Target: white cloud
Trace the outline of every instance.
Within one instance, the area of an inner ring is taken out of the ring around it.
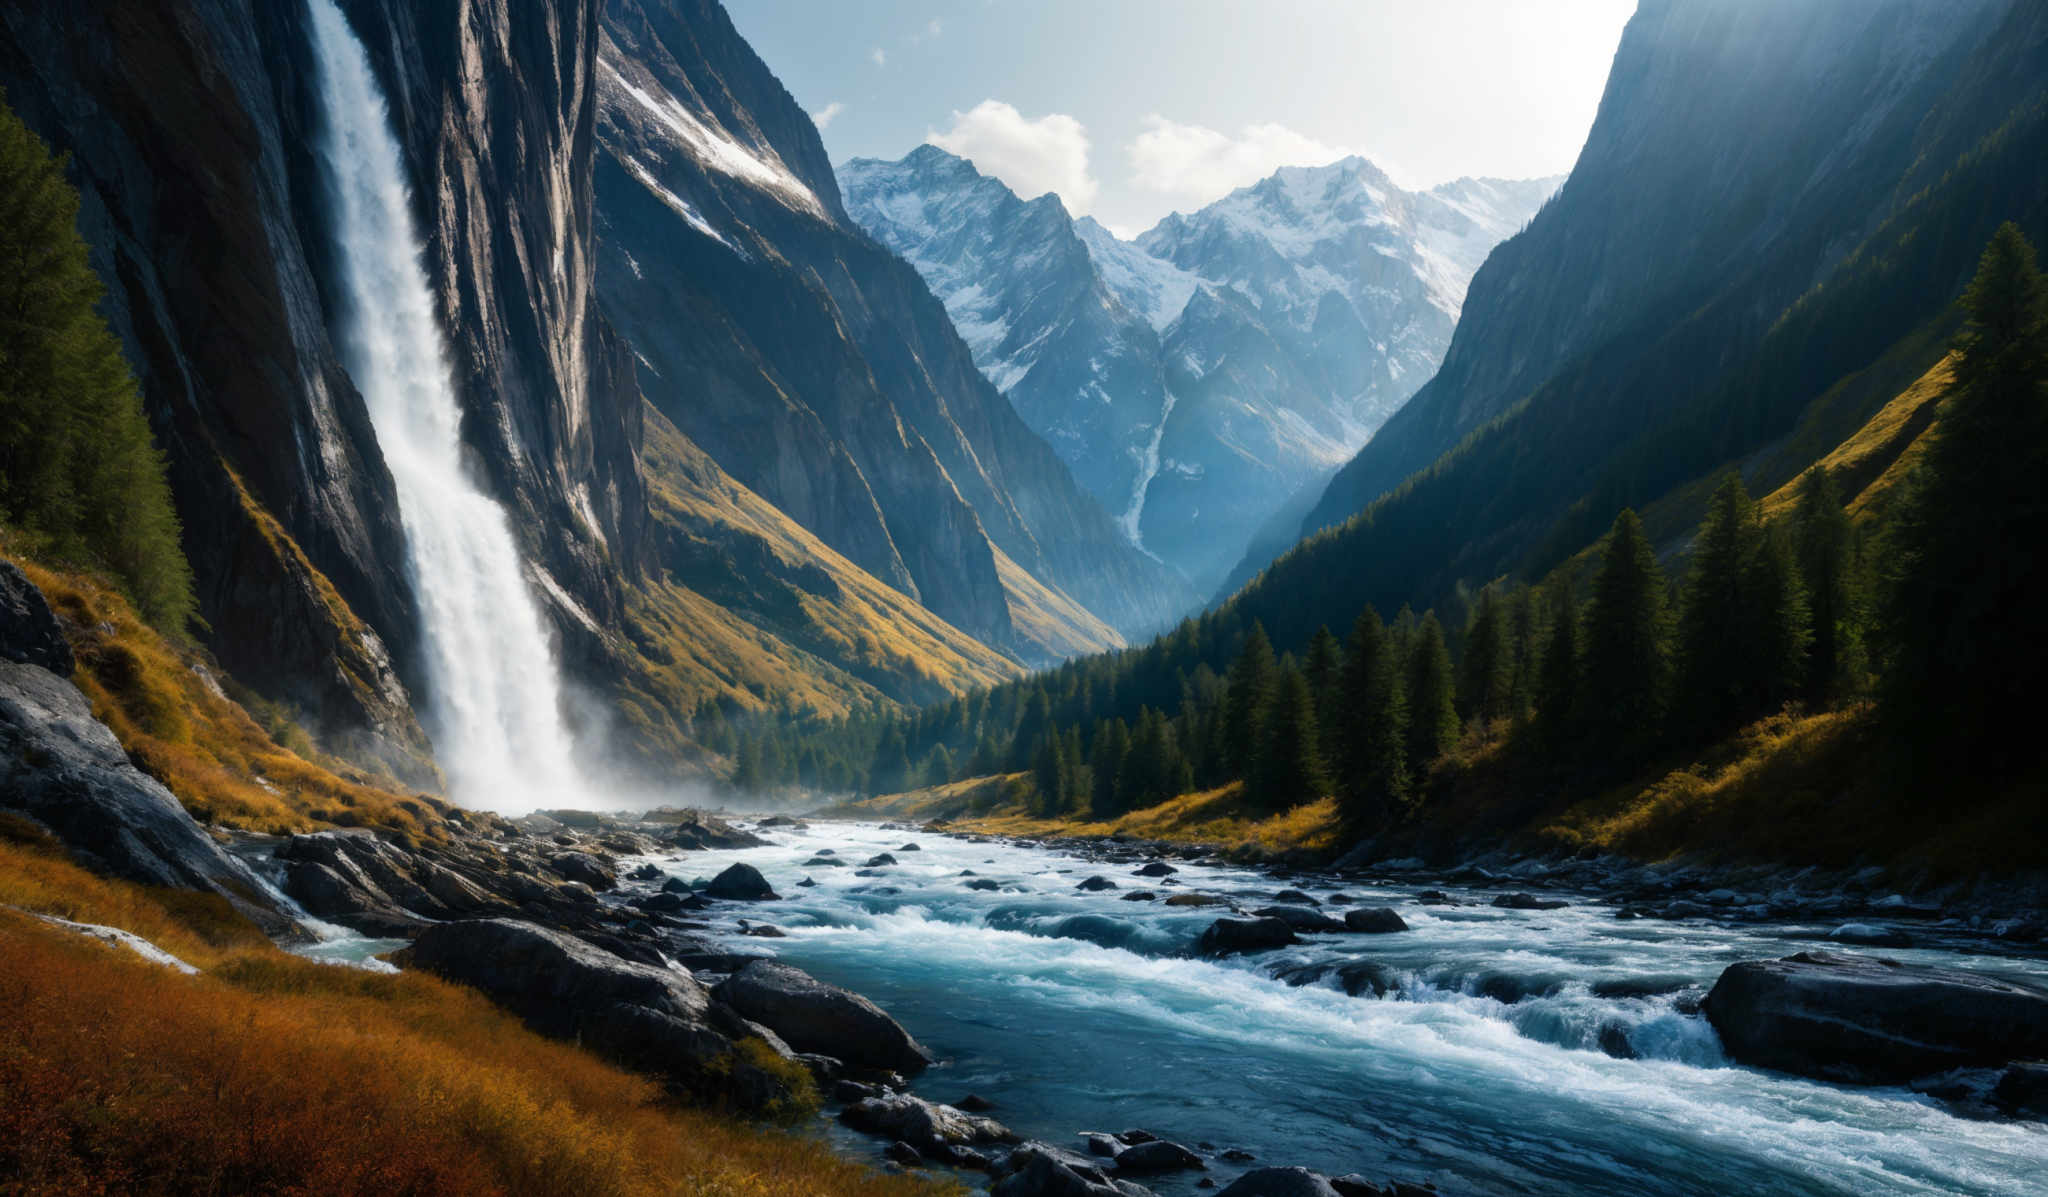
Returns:
[[[1099,182],[1089,173],[1089,142],[1084,126],[1072,116],[1056,113],[1028,119],[1011,105],[990,98],[965,113],[955,110],[950,130],[928,130],[927,140],[943,149],[972,161],[980,171],[998,178],[1025,199],[1035,198],[1049,191],[1057,193],[1072,216],[1086,215],[1096,197]]]
[[[844,112],[846,107],[844,103],[835,100],[827,103],[823,109],[810,114],[813,122],[817,129],[822,132],[840,115]]]
[[[1179,123],[1155,114],[1145,118],[1146,128],[1125,148],[1136,186],[1171,198],[1176,204],[1191,208],[1200,207],[1267,176],[1281,166],[1323,165],[1354,151],[1330,145],[1276,123],[1247,125],[1236,138],[1203,126]]]
[[[938,38],[942,32],[942,22],[934,17],[923,30],[910,35],[908,40],[911,44],[916,45],[928,40]]]
[[[883,67],[886,63],[886,53],[882,48],[878,47],[871,50],[870,55],[871,59],[877,67]]]

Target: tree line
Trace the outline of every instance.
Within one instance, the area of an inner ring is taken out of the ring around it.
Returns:
[[[164,467],[120,343],[95,308],[103,292],[77,228],[78,194],[64,177],[65,164],[0,99],[0,516],[22,550],[46,560],[77,562],[109,573],[154,625],[174,633],[183,631],[193,610],[191,581]]]
[[[1818,464],[1797,480],[1790,510],[1770,520],[1736,473],[1718,481],[1676,576],[1668,576],[1634,510],[1622,509],[1584,563],[1559,569],[1540,587],[1496,581],[1469,595],[1452,627],[1435,612],[1361,610],[1343,635],[1318,627],[1297,652],[1279,652],[1259,621],[1235,625],[1228,608],[1186,622],[1151,646],[1093,658],[913,713],[771,729],[738,738],[743,761],[764,753],[790,762],[778,780],[748,767],[756,785],[833,783],[874,794],[996,773],[1027,773],[1036,810],[1108,818],[1189,792],[1241,781],[1250,805],[1270,812],[1333,795],[1351,826],[1367,830],[1404,819],[1425,798],[1433,769],[1458,750],[1506,740],[1534,775],[1566,785],[1621,779],[1663,754],[1701,747],[1791,703],[1812,711],[1874,699],[1912,762],[1998,773],[2040,760],[2020,724],[2044,660],[2031,610],[2048,541],[2048,304],[2032,247],[2011,223],[1994,236],[1962,301],[1968,320],[1951,388],[1925,454],[1878,529],[1852,524],[1836,479]]]

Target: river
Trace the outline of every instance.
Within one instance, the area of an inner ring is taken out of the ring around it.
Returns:
[[[1416,881],[1278,881],[1254,869],[1181,863],[1168,883],[1050,849],[843,823],[816,823],[809,830],[769,829],[774,846],[651,858],[675,875],[700,880],[739,860],[761,869],[785,900],[715,912],[773,922],[787,938],[731,938],[876,1000],[941,1059],[911,1090],[939,1102],[978,1092],[998,1103],[993,1114],[1024,1135],[1078,1148],[1075,1132],[1142,1127],[1181,1142],[1250,1151],[1260,1162],[1437,1184],[1446,1194],[1977,1194],[2041,1192],[2048,1126],[1960,1118],[1936,1100],[1902,1089],[1853,1089],[1731,1066],[1695,1004],[1727,963],[1811,948],[1825,927],[1616,920],[1614,907],[1579,901],[1555,911],[1506,911],[1487,904],[1500,890],[1448,890],[1459,906],[1419,906]],[[1340,889],[1361,905],[1394,907],[1412,930],[1388,935],[1316,934],[1301,946],[1219,961],[1184,954],[1222,910],[1125,900],[1130,891],[1224,893],[1249,906],[1269,903],[1284,883],[1326,902]],[[1908,961],[1987,970],[2048,983],[2048,961],[1968,952],[1957,945],[1884,952]],[[1391,997],[1347,996],[1335,974],[1295,987],[1273,977],[1276,967],[1356,962],[1393,989]],[[1194,1194],[1197,1174],[1148,1182],[1160,1194]],[[804,867],[818,849],[831,849],[846,867]],[[865,859],[887,850],[899,862],[858,876]],[[1099,873],[1119,888],[1085,893],[1076,883]],[[875,1154],[880,1144],[842,1133],[850,1150]],[[995,891],[969,889],[967,873],[999,883]],[[1215,1162],[1210,1176],[1224,1182],[1238,1165]]]

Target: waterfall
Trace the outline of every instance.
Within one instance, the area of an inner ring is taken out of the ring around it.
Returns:
[[[575,789],[570,737],[561,719],[559,672],[505,512],[465,470],[459,433],[460,409],[410,207],[401,150],[367,53],[333,0],[309,0],[325,131],[317,148],[332,207],[341,306],[337,339],[344,362],[366,404],[379,446],[394,480],[420,619],[429,726],[454,799],[467,804],[512,811],[559,803]]]

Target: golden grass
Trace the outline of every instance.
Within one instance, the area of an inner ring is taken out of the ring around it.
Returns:
[[[1122,834],[1133,838],[1209,844],[1273,854],[1289,852],[1328,853],[1342,846],[1337,800],[1328,797],[1275,814],[1252,809],[1244,802],[1240,783],[1188,794],[1108,820],[1095,820],[1084,812],[1046,818],[1030,812],[1026,773],[972,779],[841,805],[819,813],[829,816],[871,818],[944,819],[957,831],[1038,838],[1066,836],[1096,838]]]
[[[1860,522],[1872,517],[1882,506],[1884,499],[1926,451],[1927,433],[1936,421],[1940,402],[1953,383],[1956,355],[1948,354],[1882,407],[1854,433],[1818,461],[1840,480],[1851,517]],[[1763,513],[1771,519],[1788,513],[1796,506],[1799,484],[1797,476],[1761,500]]]
[[[994,552],[999,577],[1003,586],[1012,624],[1020,637],[1039,646],[1044,653],[1057,660],[1100,653],[1125,647],[1124,637],[1067,595],[1032,575],[997,547]]]
[[[438,799],[395,792],[359,770],[317,753],[302,734],[285,736],[300,745],[298,752],[282,744],[214,681],[214,673],[195,651],[173,644],[141,619],[120,592],[86,574],[56,571],[15,559],[57,612],[79,664],[73,679],[137,765],[168,787],[198,819],[267,832],[298,832],[329,825],[385,827],[422,840],[442,837],[445,806]]]
[[[0,911],[0,1193],[670,1194],[770,1197],[799,1193],[886,1197],[959,1192],[909,1178],[881,1176],[835,1155],[821,1142],[674,1105],[653,1082],[530,1032],[475,993],[422,974],[380,975],[304,961],[262,943],[218,944],[159,904],[162,893],[101,879],[29,845],[0,843],[0,901],[137,932],[208,972],[187,977],[2,908]]]

